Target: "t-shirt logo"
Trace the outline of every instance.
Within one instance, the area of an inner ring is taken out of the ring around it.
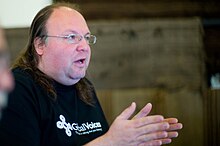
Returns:
[[[92,133],[100,131],[102,131],[102,126],[100,122],[87,122],[83,123],[80,125],[77,123],[73,123],[71,124],[66,122],[66,120],[64,116],[62,115],[59,116],[60,120],[61,121],[57,121],[56,126],[57,124],[57,128],[61,129],[65,129],[65,133],[70,137],[72,135],[72,131],[73,131],[77,134],[79,135],[83,135]]]

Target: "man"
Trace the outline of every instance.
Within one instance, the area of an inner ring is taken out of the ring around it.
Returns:
[[[9,56],[6,44],[6,41],[4,37],[3,31],[0,27],[0,119],[1,117],[1,112],[3,108],[4,108],[7,103],[7,94],[13,87],[13,78],[10,71],[9,70]]]
[[[129,146],[158,145],[170,143],[172,138],[177,137],[178,133],[175,131],[182,128],[182,124],[177,122],[176,118],[165,119],[159,115],[147,116],[151,110],[152,105],[148,104],[136,115],[132,119],[131,116],[135,110],[137,104],[133,103],[118,116],[109,128],[108,125],[91,83],[85,77],[87,68],[90,61],[91,52],[90,45],[96,43],[96,37],[92,35],[82,15],[75,8],[67,4],[53,4],[44,8],[35,16],[30,29],[30,36],[26,48],[13,67],[13,72],[16,83],[15,89],[10,93],[8,105],[0,123],[0,141],[4,146],[11,145],[34,146],[71,146],[75,145],[79,146],[83,145],[88,146]]]

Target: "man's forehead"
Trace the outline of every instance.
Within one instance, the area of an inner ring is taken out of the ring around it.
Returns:
[[[66,7],[58,7],[60,8],[55,8],[52,13],[50,18],[48,19],[60,19],[64,18],[66,20],[75,19],[79,18],[84,19],[82,15],[77,11],[73,9]],[[67,18],[69,19],[66,19]]]
[[[60,30],[73,28],[77,30],[78,29],[86,29],[86,31],[88,31],[88,27],[86,22],[83,16],[77,11],[73,9],[66,7],[62,7],[54,9],[53,13],[52,13],[47,22],[47,30],[51,30],[55,29]]]

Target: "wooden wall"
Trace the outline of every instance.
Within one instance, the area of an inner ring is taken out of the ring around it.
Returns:
[[[176,89],[184,87],[192,89],[198,89],[201,84],[202,77],[201,70],[204,69],[200,60],[203,59],[204,55],[202,51],[203,44],[202,43],[202,34],[201,23],[198,18],[189,18],[187,19],[150,19],[122,21],[102,21],[90,23],[90,27],[93,33],[97,35],[98,38],[96,46],[92,46],[93,51],[92,62],[90,66],[89,71],[98,89],[99,88],[124,88],[151,87],[172,88]]]
[[[97,35],[98,41],[96,45],[92,49],[92,61],[88,71],[88,76],[93,82],[95,86],[106,115],[110,124],[117,115],[133,101],[137,102],[139,111],[146,103],[151,102],[154,107],[152,114],[162,114],[167,117],[177,116],[180,121],[184,123],[184,128],[180,133],[180,137],[174,141],[171,145],[199,145],[203,145],[204,139],[203,119],[203,102],[202,89],[205,85],[204,79],[205,75],[204,56],[201,23],[200,19],[196,18],[178,19],[154,19],[114,21],[96,21],[90,22],[90,27],[93,33]]]

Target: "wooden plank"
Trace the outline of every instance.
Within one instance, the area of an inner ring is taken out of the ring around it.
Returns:
[[[149,102],[153,104],[153,111],[149,114],[161,114],[167,117],[176,117],[184,124],[184,128],[180,132],[178,138],[174,139],[170,146],[203,146],[204,136],[204,130],[203,125],[204,127],[203,119],[204,121],[203,108],[203,102],[200,93],[187,89],[182,89],[171,91],[172,90],[167,90],[156,88],[132,88],[128,89],[124,89],[102,90],[98,90],[98,92],[107,92],[109,96],[101,96],[99,93],[101,99],[109,98],[108,104],[112,104],[112,107],[107,107],[103,106],[104,109],[107,108],[111,115],[111,117],[107,117],[110,124],[126,107],[128,107],[133,101],[137,103],[137,108],[136,112],[138,112],[145,104]]]
[[[16,28],[14,29],[6,29],[5,32],[8,43],[9,48],[11,53],[11,58],[12,62],[13,62],[20,52],[25,46],[27,42],[28,38],[28,34],[29,28]]]
[[[97,95],[99,99],[99,101],[102,107],[104,113],[109,124],[112,123],[113,119],[115,118],[113,112],[112,114],[112,109],[116,106],[112,105],[112,91],[110,90],[99,90],[97,93]]]
[[[107,1],[109,2],[89,2],[79,3],[84,15],[87,19],[108,19],[129,18],[133,18],[166,17],[187,17],[198,16],[202,17],[211,18],[219,17],[220,15],[220,3],[211,1],[213,2],[180,1],[173,1],[169,2],[163,1],[157,2],[159,1],[141,2],[111,2]]]
[[[207,138],[206,145],[211,145],[215,146],[220,145],[220,139],[219,141],[220,133],[220,90],[213,90],[209,89],[208,91],[207,89],[207,96],[205,96],[204,104],[205,118],[205,133]]]
[[[88,75],[98,88],[106,89],[111,88],[121,88],[144,87],[152,87],[159,86],[165,88],[175,88],[186,87],[198,90],[200,87],[203,76],[202,70],[203,66],[202,38],[200,22],[197,18],[193,18],[191,19],[180,19],[174,20],[168,19],[158,20],[151,19],[147,20],[125,21],[99,21],[89,23],[92,32],[97,35],[98,41],[96,45],[92,47],[92,58],[90,66],[88,70]]]

